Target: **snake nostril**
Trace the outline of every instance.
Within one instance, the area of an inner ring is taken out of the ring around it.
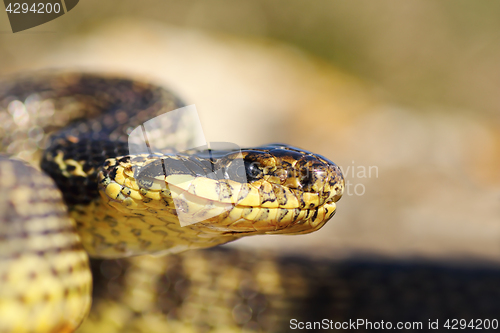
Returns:
[[[303,190],[310,192],[320,192],[323,187],[328,174],[325,169],[322,165],[307,165],[300,168],[299,173],[299,180]]]

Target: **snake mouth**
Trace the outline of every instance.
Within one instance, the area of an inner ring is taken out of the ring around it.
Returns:
[[[281,234],[294,235],[311,233],[320,229],[333,217],[336,212],[336,204],[333,198],[320,206],[310,209],[259,209],[248,207],[235,207],[236,210],[251,210],[255,212],[256,216],[250,216],[252,219],[241,219],[231,223],[221,223],[225,225],[216,228],[225,235],[232,235],[241,236],[263,234]],[[210,228],[210,223],[205,225]]]
[[[336,203],[332,200],[315,209],[310,218],[303,220],[293,224],[281,231],[277,231],[274,233],[283,233],[289,235],[294,235],[311,233],[316,231],[322,228],[335,214],[337,210],[336,207]]]
[[[336,213],[336,205],[333,200],[323,205],[312,210],[302,210],[298,213],[301,218],[290,223],[282,220],[269,220],[262,224],[260,221],[246,221],[246,223],[236,223],[235,225],[227,226],[228,230],[222,233],[225,235],[234,235],[241,236],[263,234],[274,234],[295,235],[312,233],[322,228]],[[242,224],[246,225],[244,228]]]

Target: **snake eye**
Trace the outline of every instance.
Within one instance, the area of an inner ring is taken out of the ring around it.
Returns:
[[[245,161],[245,166],[247,178],[248,181],[255,181],[263,177],[263,171],[259,168],[255,162],[253,163],[249,163]]]

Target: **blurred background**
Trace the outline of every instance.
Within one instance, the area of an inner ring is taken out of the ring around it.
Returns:
[[[178,92],[190,104],[196,104],[207,140],[233,142],[244,147],[276,141],[288,143],[320,153],[340,165],[345,172],[347,187],[336,216],[319,232],[299,237],[274,236],[247,238],[232,245],[296,252],[331,258],[361,254],[377,254],[404,257],[454,258],[460,260],[500,260],[500,111],[500,3],[460,1],[334,1],[264,0],[242,1],[216,0],[106,1],[86,0],[80,2],[72,11],[53,21],[23,32],[12,34],[5,13],[0,14],[0,75],[40,68],[71,68],[110,72],[142,78],[163,84]]]

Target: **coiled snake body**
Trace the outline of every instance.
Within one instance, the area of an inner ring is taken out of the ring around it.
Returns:
[[[21,161],[11,160],[4,156],[0,160],[0,292],[0,332],[72,332],[87,315],[90,303],[91,277],[86,252],[93,257],[113,259],[151,253],[172,253],[190,249],[212,247],[247,235],[281,233],[299,234],[311,232],[320,228],[332,217],[343,191],[343,179],[339,168],[324,157],[285,145],[272,145],[237,151],[214,152],[198,151],[183,153],[129,155],[128,133],[153,118],[183,106],[177,97],[165,89],[142,82],[96,75],[72,73],[38,74],[12,79],[0,84],[1,151],[41,165],[43,173]],[[190,133],[185,133],[182,117],[171,121],[153,134],[167,147],[180,151],[192,146]],[[136,289],[129,298],[133,313],[123,314],[118,309],[114,316],[133,316],[151,306],[141,301],[147,291]],[[241,157],[244,163],[239,175],[243,181],[228,179],[225,175],[207,176],[215,170],[228,170],[237,158]],[[156,258],[114,262],[119,268],[145,266]],[[180,227],[178,219],[178,209],[199,222]],[[272,274],[272,270],[263,269],[262,274]],[[109,305],[102,311],[112,311],[113,307]]]

